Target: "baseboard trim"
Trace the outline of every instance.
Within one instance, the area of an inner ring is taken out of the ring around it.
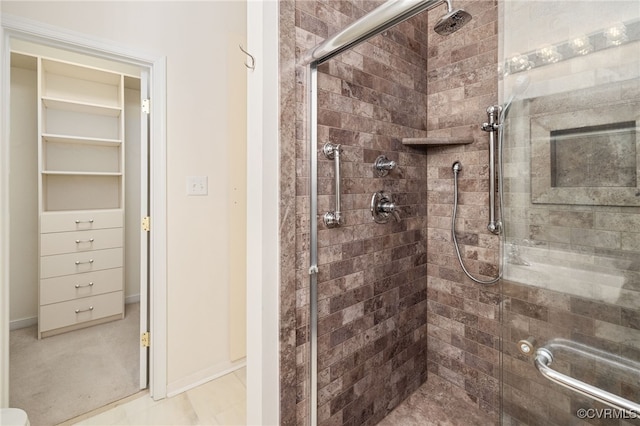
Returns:
[[[24,318],[10,321],[10,331],[17,330],[17,329],[26,328],[35,325],[37,325],[38,321],[38,316]],[[125,296],[125,304],[140,303],[140,294],[134,294],[136,295]]]
[[[246,359],[235,362],[228,362],[206,369],[170,384],[167,385],[167,397],[172,397],[201,385],[205,383],[233,372],[246,366]]]
[[[37,315],[36,317],[32,317],[14,320],[10,321],[10,331],[17,330],[17,329],[26,328],[35,325],[37,325],[38,321]]]
[[[140,301],[140,294],[136,294],[134,295],[130,295],[125,297],[125,304],[139,303]]]

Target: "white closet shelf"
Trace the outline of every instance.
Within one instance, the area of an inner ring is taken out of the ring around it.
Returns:
[[[43,58],[42,64],[44,73],[58,75],[65,77],[111,85],[116,85],[120,84],[120,74],[92,67],[84,66],[79,66],[76,64],[58,60],[50,60]]]
[[[72,171],[42,171],[42,175],[48,175],[71,176],[95,176],[116,177],[124,175],[122,172],[94,172]]]
[[[121,107],[116,107],[105,105],[96,104],[65,99],[46,97],[42,97],[42,102],[46,108],[68,111],[79,113],[84,113],[107,116],[116,117],[120,116],[122,109]]]
[[[65,143],[72,144],[87,144],[105,146],[118,146],[122,144],[122,140],[118,139],[109,139],[86,137],[82,137],[69,135],[53,134],[47,133],[43,133],[42,136],[44,141],[47,142]]]

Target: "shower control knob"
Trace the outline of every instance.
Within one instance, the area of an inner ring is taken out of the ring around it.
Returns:
[[[383,155],[379,155],[375,161],[373,166],[374,174],[378,177],[383,177],[387,175],[389,171],[395,168],[397,164],[395,161],[387,159],[387,157]]]
[[[401,219],[397,210],[397,208],[390,195],[383,192],[385,191],[380,191],[373,194],[371,201],[370,210],[373,218],[376,223],[387,223],[392,215],[398,223]]]

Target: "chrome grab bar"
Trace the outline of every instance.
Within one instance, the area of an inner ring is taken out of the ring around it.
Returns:
[[[342,224],[341,211],[341,194],[340,161],[341,145],[328,142],[323,147],[323,152],[326,157],[334,160],[335,173],[335,210],[325,213],[323,217],[324,224],[329,228],[334,228],[339,226]]]
[[[604,390],[571,377],[557,371],[550,367],[553,361],[553,354],[546,346],[536,349],[534,363],[536,368],[544,377],[566,388],[578,393],[596,400],[616,409],[623,410],[629,413],[636,415],[640,414],[640,404],[611,393]],[[580,345],[572,342],[574,347]]]

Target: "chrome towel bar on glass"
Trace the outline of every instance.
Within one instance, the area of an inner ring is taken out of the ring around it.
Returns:
[[[535,366],[544,377],[568,389],[596,400],[614,408],[636,415],[640,413],[640,404],[629,400],[559,372],[550,367],[553,361],[554,357],[551,350],[555,345],[559,348],[566,348],[573,351],[577,354],[584,354],[591,357],[591,351],[597,359],[606,359],[598,355],[601,351],[574,342],[566,341],[563,339],[555,339],[549,344],[536,350],[534,362]],[[621,363],[613,361],[613,365],[619,364],[624,368],[629,368]]]

